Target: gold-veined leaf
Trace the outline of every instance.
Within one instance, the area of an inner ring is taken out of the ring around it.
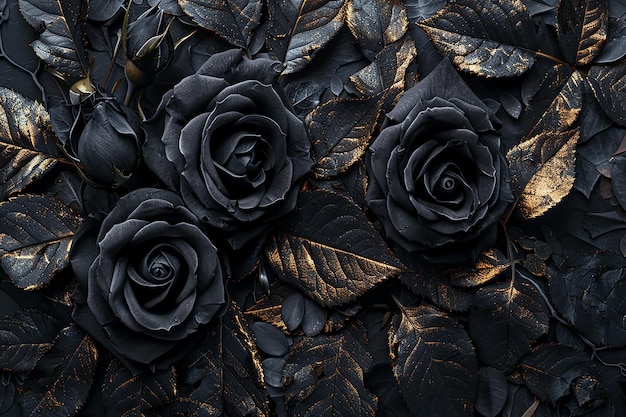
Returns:
[[[491,281],[497,277],[503,272],[507,270],[511,265],[510,261],[499,250],[492,248],[482,252],[473,268],[457,268],[450,270],[451,284],[463,287],[472,287],[481,286]]]
[[[375,416],[376,398],[364,386],[364,374],[372,363],[371,355],[368,350],[366,329],[360,322],[353,322],[335,334],[303,338],[291,348],[283,373],[285,378],[285,398],[289,415],[329,416],[342,417],[363,416]]]
[[[608,0],[560,0],[557,10],[557,22],[556,26],[559,43],[564,56],[568,63],[575,66],[581,66],[589,64],[601,51],[607,37],[609,14]]]
[[[74,416],[88,397],[96,370],[98,355],[98,351],[94,341],[75,324],[71,324],[60,333],[53,348],[40,360],[29,379],[25,382],[22,399],[24,412],[30,416]]]
[[[525,217],[530,218],[540,216],[561,201],[571,191],[575,178],[575,150],[579,135],[578,117],[582,104],[581,84],[584,78],[577,72],[568,73],[568,69],[561,66],[547,75],[524,117],[527,132],[522,138],[521,143],[513,147],[506,155],[510,168],[513,192],[520,198],[518,206]]]
[[[287,332],[287,326],[282,317],[282,306],[285,299],[289,294],[293,292],[287,285],[281,285],[273,284],[270,288],[270,294],[260,297],[255,304],[248,308],[244,313],[245,315],[249,315],[271,324]]]
[[[268,8],[270,20],[267,40],[271,55],[275,58],[286,63],[285,74],[293,73],[303,68],[312,58],[315,52],[323,47],[343,27],[347,2],[343,0],[268,0]]]
[[[361,50],[368,59],[373,60],[375,56],[387,46],[402,38],[408,29],[408,20],[404,3],[398,0],[354,0],[348,3],[347,9],[346,22],[351,32],[357,40]]]
[[[301,193],[299,199],[299,209],[282,230],[270,237],[267,245],[266,254],[279,279],[294,286],[324,306],[338,306],[353,300],[389,277],[402,271],[403,265],[395,258],[359,207],[347,198],[329,191],[318,190]]]
[[[618,65],[593,65],[589,71],[587,79],[593,91],[596,98],[605,112],[613,121],[621,126],[626,126],[626,61],[622,60]]]
[[[179,364],[182,371],[181,379],[188,384],[202,385],[202,400],[217,410],[218,414],[237,417],[266,417],[270,415],[262,362],[253,334],[240,310],[235,304],[231,302],[225,315],[210,329],[204,342],[188,356],[184,362]]]
[[[184,12],[194,20],[199,26],[212,31],[223,37],[229,42],[234,45],[243,48],[247,48],[251,41],[253,32],[259,25],[261,16],[262,4],[261,0],[179,0],[178,3]]]
[[[521,0],[451,0],[445,7],[431,17],[417,23],[426,33],[440,53],[445,56],[449,56],[457,68],[483,77],[508,77],[521,75],[534,64],[537,48],[536,34],[533,21]]]
[[[19,94],[7,88],[0,88],[0,168],[3,172],[0,176],[0,199],[4,200],[9,196],[21,192],[30,184],[42,177],[54,167],[59,157],[59,152],[56,146],[56,136],[52,128],[49,115],[40,103],[25,98]]]
[[[28,290],[38,289],[45,285],[61,270],[69,264],[69,254],[74,234],[77,228],[80,219],[72,213],[70,209],[52,197],[24,194],[0,203],[0,257],[0,265],[16,286]]]
[[[478,367],[474,349],[466,332],[456,320],[443,312],[429,306],[424,305],[416,307],[401,306],[401,312],[394,315],[389,334],[389,343],[393,372],[399,384],[402,395],[408,407],[415,415],[461,417],[459,416],[474,416],[472,404],[476,396],[478,379]]]
[[[0,321],[0,368],[7,371],[20,373],[32,370],[43,355],[52,348],[56,337],[62,327],[59,321],[37,310],[18,310],[15,314]]]
[[[61,73],[68,76],[84,78],[86,73],[84,64],[81,58],[83,56],[81,44],[81,26],[87,13],[88,1],[76,0],[18,0],[21,13],[27,22],[35,28],[45,27],[39,38],[32,43],[33,49],[38,56],[49,65]]]
[[[114,358],[109,364],[106,370],[102,388],[104,413],[106,417],[131,417],[145,415],[149,410],[158,408],[176,398],[176,379],[173,368],[161,371],[143,373],[135,375]]]

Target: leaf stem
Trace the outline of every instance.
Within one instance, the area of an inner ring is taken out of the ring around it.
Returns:
[[[537,56],[549,59],[560,64],[567,65],[567,62],[565,62],[553,56],[540,51],[535,51],[535,53]]]

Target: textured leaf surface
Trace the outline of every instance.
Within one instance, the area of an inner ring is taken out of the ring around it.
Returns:
[[[402,307],[402,314],[395,314],[389,334],[389,343],[394,375],[398,381],[403,396],[409,408],[415,415],[468,416],[473,416],[473,405],[476,395],[478,379],[478,367],[474,351],[468,335],[456,320],[440,311],[428,306]]]
[[[536,40],[534,24],[523,3],[519,0],[451,0],[444,8],[428,19],[417,23],[424,30],[442,55],[449,56],[458,69],[486,77],[509,77],[523,74],[535,62]]]
[[[529,352],[531,342],[547,332],[549,325],[549,311],[536,288],[530,284],[519,280],[486,286],[478,291],[473,302],[477,309],[471,311],[469,330],[476,347],[479,358],[488,365],[500,369],[504,369],[517,363],[522,356]]]
[[[157,408],[172,400],[176,397],[176,382],[174,372],[172,368],[165,371],[147,372],[138,375],[134,375],[117,360],[112,360],[106,370],[102,388],[105,417],[128,417],[141,416],[151,409]]]
[[[310,338],[304,338],[292,347],[284,369],[285,383],[285,397],[290,415],[330,416],[340,417],[363,416],[374,416],[377,400],[364,386],[363,377],[372,360],[367,345],[367,332],[363,325],[357,322],[345,327],[341,332],[331,335],[320,335]]]
[[[450,271],[451,283],[458,286],[469,287],[481,286],[493,280],[510,267],[510,263],[504,254],[496,249],[489,249],[482,252],[473,268],[457,268]]]
[[[184,12],[194,20],[199,26],[212,31],[223,37],[232,44],[246,49],[250,43],[253,32],[258,26],[260,21],[261,16],[262,4],[260,0],[179,0],[179,4]]]
[[[23,401],[24,411],[30,416],[50,416],[67,417],[75,415],[76,411],[83,405],[88,396],[96,369],[98,354],[96,346],[92,339],[76,325],[72,324],[64,329],[59,335],[52,350],[41,359],[34,370],[35,374],[25,382]]]
[[[271,237],[267,246],[267,257],[281,280],[296,287],[324,306],[337,306],[353,300],[390,276],[401,272],[402,265],[397,261],[361,210],[350,200],[336,193],[319,190],[301,193],[299,200],[299,209],[281,232]]]
[[[588,80],[596,97],[602,108],[613,121],[621,126],[626,126],[626,62],[622,62],[616,65],[600,65],[592,66],[588,75]]]
[[[80,48],[81,41],[76,29],[81,15],[85,12],[88,2],[83,2],[76,0],[19,0],[20,9],[26,21],[36,28],[43,26],[45,30],[37,41],[33,42],[32,46],[36,54],[49,65],[64,75],[76,77],[84,77],[84,66],[81,61]]]
[[[227,312],[209,332],[205,342],[194,351],[188,359],[183,379],[186,383],[199,385],[199,389],[192,394],[191,398],[211,405],[221,415],[246,417],[265,416],[269,415],[261,358],[253,334],[240,311],[235,305],[231,304]]]
[[[0,88],[0,168],[2,172],[0,176],[0,199],[4,200],[9,196],[23,191],[27,186],[43,176],[55,166],[59,155],[56,145],[56,136],[52,128],[49,116],[41,104],[30,100],[7,88]]]
[[[286,66],[284,73],[292,73],[301,69],[312,59],[312,55],[336,35],[343,25],[346,11],[345,0],[268,0],[268,8],[270,19],[270,25],[268,29],[268,43],[271,53],[275,58],[284,62]]]
[[[589,64],[601,51],[607,37],[609,13],[608,0],[577,0],[573,1],[561,0],[557,9],[557,31],[561,48],[566,59],[570,64],[580,66]]]
[[[567,75],[567,69],[561,68],[547,76],[525,115],[523,122],[527,125],[527,131],[521,142],[506,153],[511,173],[512,187],[515,194],[519,196],[519,207],[525,217],[530,218],[540,216],[561,201],[572,189],[575,178],[575,150],[579,135],[578,117],[582,104],[581,85],[584,79],[577,71]]]
[[[503,373],[495,368],[486,367],[479,370],[479,378],[478,393],[475,406],[477,412],[486,417],[496,417],[505,405],[507,398],[507,380]]]
[[[33,369],[39,360],[53,345],[56,337],[62,326],[57,320],[37,310],[21,310],[0,321],[0,368],[11,372],[27,372]]]
[[[79,220],[68,208],[56,200],[48,197],[35,195],[20,195],[0,204],[0,216],[3,220],[0,224],[0,265],[11,279],[18,287],[29,290],[36,289],[48,283],[57,273],[68,265],[71,245]]]

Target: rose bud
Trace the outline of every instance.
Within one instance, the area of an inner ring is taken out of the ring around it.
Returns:
[[[81,162],[85,175],[95,182],[106,185],[118,186],[128,180],[138,164],[140,156],[140,122],[136,115],[128,111],[111,98],[99,102],[93,109],[93,112],[79,138],[77,149],[77,155]]]

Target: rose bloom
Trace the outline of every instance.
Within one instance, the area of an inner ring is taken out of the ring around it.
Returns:
[[[462,80],[448,59],[444,59],[438,67],[414,87],[406,91],[392,111],[386,117],[379,135],[372,144],[366,157],[369,184],[366,197],[368,206],[381,222],[387,237],[409,252],[420,252],[433,262],[457,263],[475,259],[482,250],[494,242],[497,222],[513,199],[510,189],[507,165],[500,152],[499,123],[495,116]]]
[[[220,261],[215,247],[201,228],[198,218],[182,205],[180,198],[170,191],[154,189],[139,189],[124,196],[101,223],[92,217],[82,224],[75,238],[70,258],[78,283],[73,295],[76,305],[72,315],[75,321],[134,372],[139,372],[144,365],[161,369],[176,361],[194,346],[192,342],[201,328],[215,317],[225,303],[225,293]]]
[[[146,164],[171,189],[180,193],[185,203],[200,219],[222,235],[234,249],[238,249],[265,230],[276,220],[294,209],[300,181],[313,165],[309,153],[310,145],[303,123],[292,113],[277,83],[282,66],[279,62],[263,58],[247,59],[241,50],[231,50],[212,55],[197,73],[184,79],[164,96],[159,110],[147,127],[150,136],[144,148]],[[159,119],[164,119],[164,127],[158,126]]]

